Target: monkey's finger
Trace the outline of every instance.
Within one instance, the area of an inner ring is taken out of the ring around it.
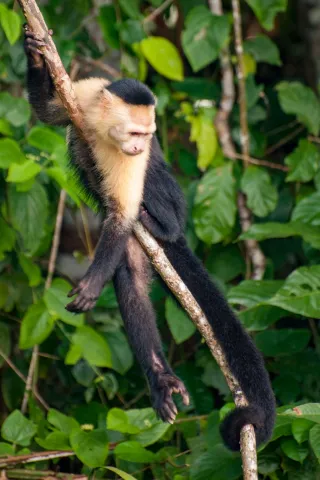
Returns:
[[[74,287],[67,295],[69,298],[80,292],[81,288],[79,284],[78,286]]]

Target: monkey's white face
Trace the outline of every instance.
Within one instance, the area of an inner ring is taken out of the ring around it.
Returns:
[[[148,128],[144,126],[140,125],[125,125],[122,124],[110,127],[108,134],[112,141],[116,143],[124,154],[131,156],[138,155],[145,151],[149,147],[152,135],[155,131],[155,125]]]

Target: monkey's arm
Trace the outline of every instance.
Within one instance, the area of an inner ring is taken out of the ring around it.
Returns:
[[[24,47],[27,58],[27,83],[29,100],[35,110],[37,115],[40,120],[51,125],[66,126],[71,124],[66,111],[57,95],[55,88],[46,65],[41,48],[45,46],[45,43],[34,35],[26,26],[25,28],[25,34]]]
[[[66,309],[72,312],[78,313],[87,311],[93,308],[106,282],[111,280],[122,256],[125,248],[126,243],[131,232],[131,227],[125,227],[117,214],[111,212],[102,224],[102,231],[96,249],[93,261],[85,275],[76,287],[67,295],[70,297],[77,294],[77,298],[67,305]]]
[[[157,138],[154,136],[152,142],[152,149],[149,163],[146,175],[142,207],[140,213],[140,221],[155,238],[165,241],[173,242],[177,240],[183,232],[185,220],[185,203],[183,195],[178,185],[167,169]]]

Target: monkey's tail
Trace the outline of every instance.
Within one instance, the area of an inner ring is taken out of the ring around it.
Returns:
[[[257,446],[271,438],[275,419],[275,400],[268,374],[265,368],[263,358],[229,306],[226,300],[212,281],[203,266],[188,247],[184,238],[182,236],[177,242],[164,244],[165,251],[170,261],[201,307],[212,327],[215,337],[223,349],[230,369],[237,380],[249,403],[247,407],[237,408],[227,415],[219,429],[226,445],[232,450],[239,450],[240,432],[242,427],[247,424],[252,424],[255,429]]]

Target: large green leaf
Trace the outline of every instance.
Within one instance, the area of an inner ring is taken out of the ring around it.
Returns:
[[[253,10],[259,21],[266,30],[270,30],[273,28],[275,16],[280,12],[284,12],[287,7],[287,0],[246,0],[247,2]]]
[[[41,166],[33,160],[28,160],[22,164],[12,163],[9,167],[8,175],[6,181],[11,182],[20,183],[25,182],[35,177],[41,170]]]
[[[177,303],[172,298],[168,297],[165,304],[166,318],[171,332],[174,338],[176,343],[179,344],[183,342],[192,336],[196,330],[196,328],[187,315]]]
[[[113,408],[109,410],[107,417],[107,428],[110,430],[114,430],[123,433],[134,434],[140,432],[140,427],[130,423],[130,420],[126,412],[118,408]]]
[[[66,296],[72,287],[66,280],[58,278],[59,279],[54,279],[50,287],[46,291],[44,295],[44,300],[51,315],[55,316],[55,317],[60,319],[64,322],[71,325],[78,326],[83,325],[84,321],[84,314],[76,315],[66,310],[65,307],[71,300]]]
[[[244,173],[241,180],[241,188],[247,196],[247,204],[254,214],[260,217],[266,216],[274,210],[277,204],[278,198],[278,193],[276,188],[272,185],[269,173],[264,169],[254,166],[249,166]]]
[[[21,31],[21,23],[19,15],[14,11],[8,8],[2,4],[0,7],[0,22],[3,29],[9,42],[12,46],[16,42],[20,35]]]
[[[190,141],[196,142],[198,151],[197,165],[199,169],[205,171],[212,162],[216,153],[218,145],[217,136],[214,126],[212,109],[202,109],[197,116],[190,116],[189,120],[191,124]]]
[[[1,233],[0,238],[0,260],[2,260],[5,256],[5,252],[10,252],[13,248],[15,244],[16,237],[16,233],[15,232],[5,221],[5,220],[0,217],[0,229]]]
[[[286,455],[293,460],[302,463],[308,455],[309,453],[309,449],[307,445],[300,445],[292,438],[288,438],[290,439],[284,439],[281,443],[281,448],[285,454]]]
[[[145,39],[140,42],[142,53],[155,70],[167,78],[174,80],[183,80],[183,64],[178,50],[170,41],[163,37],[155,37],[151,36]]]
[[[319,207],[320,203],[320,192],[316,192],[310,195],[309,195],[301,200],[294,209],[292,213],[292,221],[298,221],[309,224],[316,227],[320,227],[320,211]]]
[[[29,144],[38,149],[42,151],[47,151],[45,152],[53,153],[56,149],[60,147],[60,148],[65,147],[65,141],[64,137],[63,137],[47,127],[43,127],[35,126],[29,131],[27,138]]]
[[[229,451],[222,445],[218,445],[209,451],[198,456],[191,466],[190,471],[190,480],[235,480],[241,477],[242,472],[240,456]]]
[[[308,182],[314,178],[316,174],[319,170],[320,162],[320,152],[318,147],[314,145],[306,139],[301,139],[298,145],[294,151],[289,155],[285,158],[285,162],[288,166],[290,170],[286,178],[287,182],[295,181],[304,182]]]
[[[48,201],[46,192],[40,183],[35,182],[28,192],[18,192],[13,185],[8,190],[8,195],[10,218],[15,229],[19,232],[22,239],[23,249],[30,254],[34,253],[39,247],[43,235],[48,213]]]
[[[47,450],[71,450],[71,447],[69,443],[69,439],[68,435],[64,434],[65,433],[55,431],[46,436],[45,439],[36,437],[35,439],[38,444],[43,448]]]
[[[280,308],[268,305],[258,305],[251,308],[244,310],[239,311],[238,315],[241,321],[248,331],[257,331],[264,330],[270,326],[274,324],[281,318],[287,315],[287,311]]]
[[[320,403],[309,403],[301,405],[300,405],[296,407],[288,409],[283,412],[281,412],[281,416],[287,416],[302,419],[304,419],[320,424]]]
[[[283,284],[283,281],[277,280],[244,280],[239,284],[228,291],[228,299],[231,304],[237,304],[242,305],[248,307],[254,307],[262,303],[266,302],[276,294],[276,293]]]
[[[193,213],[193,217],[197,236],[207,244],[212,244],[217,243],[226,238],[231,232],[235,222],[236,210],[236,199],[235,182],[232,173],[232,168],[230,164],[221,167],[213,169],[204,175],[198,185]]]
[[[14,140],[7,138],[2,138],[0,141],[0,168],[8,168],[11,164],[16,163],[22,164],[25,160],[25,157],[18,143]]]
[[[198,71],[212,62],[217,59],[222,48],[227,44],[230,31],[230,24],[227,16],[215,16],[204,6],[197,6],[190,11],[185,22],[185,29],[182,34],[182,43],[184,51],[192,67],[193,71]]]
[[[265,35],[259,35],[249,39],[244,42],[244,51],[251,54],[257,62],[265,62],[270,64],[279,66],[281,63],[278,47],[270,38]]]
[[[67,435],[70,435],[73,429],[75,429],[79,428],[79,424],[75,419],[64,414],[55,409],[50,409],[48,413],[48,415],[47,419],[49,423],[62,432]]]
[[[310,331],[305,329],[282,329],[278,330],[271,330],[260,332],[256,335],[255,340],[258,347],[265,356],[290,355],[302,351],[308,343],[310,339]]]
[[[114,450],[114,454],[120,459],[125,460],[130,462],[141,463],[152,463],[155,458],[155,453],[147,450],[138,442],[134,441],[127,441],[119,444]]]
[[[317,266],[303,267],[297,269],[289,275],[284,284],[278,291],[274,297],[269,300],[269,304],[275,305],[291,312],[311,318],[320,318],[320,266],[316,265]]]
[[[113,331],[105,333],[106,339],[111,351],[112,363],[112,368],[118,372],[123,375],[132,367],[134,361],[132,352],[128,342],[127,338],[121,330]]]
[[[72,337],[72,343],[82,351],[82,357],[86,359],[89,364],[100,367],[112,367],[111,351],[104,337],[90,327],[86,326],[83,326],[78,328]]]
[[[280,82],[277,86],[280,104],[285,113],[296,115],[298,120],[306,126],[311,133],[318,135],[320,128],[320,103],[314,92],[308,87],[298,82]]]
[[[80,460],[86,465],[93,468],[104,466],[108,453],[108,436],[106,430],[98,429],[86,432],[80,429],[74,429],[70,436],[70,441],[72,448]]]
[[[320,464],[320,425],[315,425],[310,431],[309,439],[311,447],[313,451],[319,462]]]
[[[310,429],[314,426],[314,422],[311,421],[307,419],[301,418],[297,418],[293,420],[292,425],[292,433],[296,441],[300,444],[308,440],[309,439],[309,435]]]
[[[3,439],[8,441],[19,445],[26,446],[30,445],[31,439],[35,434],[37,430],[36,425],[25,417],[23,415],[19,410],[14,410],[5,420],[2,425],[1,432]]]
[[[31,305],[23,318],[20,330],[19,346],[21,349],[25,349],[33,347],[34,345],[42,343],[50,334],[52,332],[54,325],[54,318],[49,312],[45,304],[42,301],[38,303]]]
[[[39,285],[41,282],[42,277],[41,276],[41,271],[38,265],[34,263],[33,262],[30,258],[21,253],[21,254],[18,255],[20,265],[22,269],[27,276],[29,280],[29,286],[33,287]],[[0,242],[1,244],[1,239]]]

